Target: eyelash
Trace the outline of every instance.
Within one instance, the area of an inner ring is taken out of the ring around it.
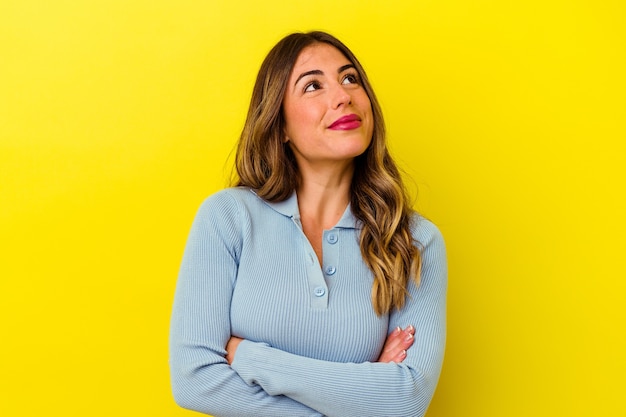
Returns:
[[[304,92],[314,91],[322,87],[318,81],[313,81],[308,83],[304,86]],[[313,90],[309,90],[310,87],[315,87],[315,89]]]
[[[358,74],[354,73],[348,73],[343,77],[342,82],[346,80],[348,77],[352,78],[352,82],[351,83],[355,84],[359,84],[359,79]]]
[[[313,80],[305,85],[304,88],[304,92],[308,92],[317,90],[317,89],[321,88],[321,84],[316,80]],[[349,77],[351,80],[349,84],[359,84],[359,79],[358,74],[354,73],[348,73],[343,76],[343,77],[341,81],[342,85]],[[311,86],[316,88],[313,90],[309,90]]]

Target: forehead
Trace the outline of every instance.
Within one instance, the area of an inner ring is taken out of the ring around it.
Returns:
[[[352,63],[335,47],[326,43],[315,43],[304,48],[300,53],[294,64],[294,66],[291,77],[298,76],[301,72],[320,69],[325,66],[338,68],[344,65]]]

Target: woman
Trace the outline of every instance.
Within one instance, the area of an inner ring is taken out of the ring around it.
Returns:
[[[447,274],[444,243],[437,228],[411,210],[397,168],[387,152],[382,112],[360,63],[345,45],[325,32],[295,33],[284,38],[270,51],[259,72],[236,156],[238,186],[218,192],[203,203],[194,221],[183,259],[174,304],[170,341],[172,382],[176,401],[182,406],[217,416],[423,416],[433,395],[441,368],[445,339],[445,301]]]

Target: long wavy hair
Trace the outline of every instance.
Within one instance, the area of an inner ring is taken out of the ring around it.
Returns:
[[[398,169],[390,155],[386,146],[384,121],[381,109],[363,68],[352,52],[339,40],[327,33],[317,31],[306,33],[294,33],[285,37],[274,46],[261,65],[253,91],[245,124],[240,137],[235,157],[236,185],[253,188],[260,197],[273,202],[286,200],[297,188],[300,178],[297,164],[291,148],[284,140],[284,126],[283,101],[290,74],[299,55],[307,46],[317,43],[327,43],[338,49],[355,67],[361,83],[371,102],[374,122],[373,135],[370,145],[363,154],[355,158],[355,169],[352,181],[350,202],[352,212],[362,225],[360,236],[360,248],[364,261],[373,273],[372,300],[374,311],[379,315],[390,312],[393,308],[402,309],[408,294],[407,287],[409,280],[414,279],[419,285],[421,265],[421,257],[417,242],[413,239],[411,231],[411,206]]]

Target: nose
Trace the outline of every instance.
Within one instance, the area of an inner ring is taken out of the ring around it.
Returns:
[[[344,106],[351,104],[351,95],[340,83],[333,88],[331,95],[331,108],[336,109],[343,105]]]

